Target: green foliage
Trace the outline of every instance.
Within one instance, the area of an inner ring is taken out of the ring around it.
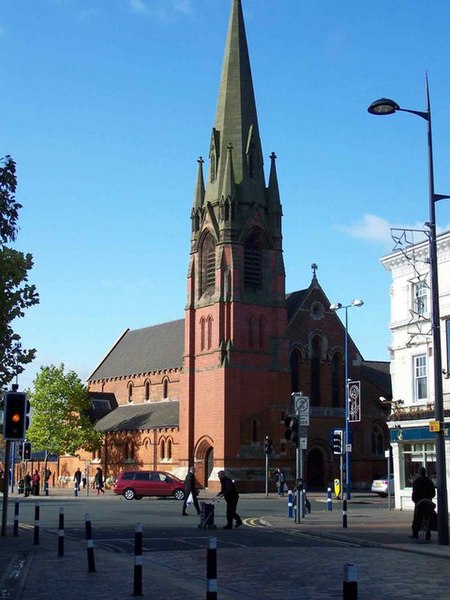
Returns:
[[[27,439],[33,443],[33,447],[37,450],[45,450],[53,454],[73,454],[81,448],[92,451],[100,447],[101,434],[93,429],[93,425],[86,414],[91,407],[91,401],[86,387],[74,371],[64,372],[64,364],[57,367],[53,365],[42,367],[33,382],[34,389],[28,392],[32,411],[32,421],[27,433]]]
[[[14,332],[11,324],[13,320],[24,316],[25,309],[40,302],[35,286],[28,284],[28,272],[33,266],[32,255],[22,253],[5,245],[16,240],[18,229],[18,215],[21,205],[15,201],[15,193],[17,184],[15,163],[9,155],[0,160],[0,385],[4,387],[18,374],[24,370],[24,366],[33,360],[35,353],[35,349],[26,350],[22,348],[19,335]]]

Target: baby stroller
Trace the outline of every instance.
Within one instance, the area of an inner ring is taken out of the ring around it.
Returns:
[[[216,525],[214,523],[214,500],[212,503],[204,502],[200,502],[201,509],[200,514],[200,523],[198,526],[199,529],[216,529]]]
[[[19,479],[17,484],[18,488],[18,494],[23,494],[24,492],[24,481],[23,479]]]

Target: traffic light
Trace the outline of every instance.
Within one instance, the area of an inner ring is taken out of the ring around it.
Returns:
[[[341,455],[343,452],[343,430],[339,429],[335,429],[334,431],[333,429],[333,453],[336,455]]]
[[[31,443],[29,442],[25,442],[23,443],[22,458],[24,460],[30,460],[31,458]]]
[[[19,441],[24,439],[27,426],[27,415],[29,408],[29,403],[25,393],[17,392],[7,392],[4,397],[4,413],[3,436],[6,440],[15,441]]]
[[[291,415],[286,417],[284,423],[286,428],[284,436],[286,440],[291,442],[298,446],[299,442],[299,428],[298,417]]]
[[[272,442],[268,436],[265,437],[264,451],[266,455],[270,455],[271,454],[273,449],[272,446]]]

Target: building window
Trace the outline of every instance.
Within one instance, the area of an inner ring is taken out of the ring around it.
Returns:
[[[403,473],[401,473],[401,487],[411,487],[415,478],[419,475],[419,471],[421,467],[426,467],[427,475],[436,483],[436,457],[434,444],[430,443],[405,443],[403,447]]]
[[[212,323],[213,319],[211,315],[210,314],[207,318],[207,350],[211,349],[212,345]]]
[[[166,399],[168,398],[168,380],[166,377],[163,382],[163,398]]]
[[[145,401],[149,401],[150,399],[150,383],[151,382],[147,381],[145,383]]]
[[[127,390],[128,392],[128,402],[131,403],[132,403],[133,399],[133,387],[132,383],[129,383],[128,386]]]
[[[420,282],[413,284],[413,311],[416,316],[421,317],[425,316],[428,312],[428,291],[429,289],[427,283],[421,280]]]
[[[310,365],[311,381],[311,406],[320,406],[320,397],[321,387],[320,383],[321,369],[322,345],[322,340],[319,336],[315,336],[311,343],[311,361]]]
[[[212,293],[215,288],[215,242],[213,237],[209,232],[205,237],[202,245],[201,258],[201,294],[208,292]]]
[[[246,289],[250,289],[257,290],[262,289],[263,281],[263,249],[265,245],[264,235],[260,232],[255,230],[246,241],[244,251],[244,285]]]
[[[423,401],[427,399],[427,369],[426,354],[414,356],[414,401],[417,402]]]
[[[164,461],[166,457],[165,448],[166,447],[164,438],[163,440],[162,438],[160,445],[160,460],[163,461]]]
[[[124,455],[125,462],[134,462],[135,456],[135,451],[134,442],[131,440],[126,440],[125,444]]]
[[[372,453],[376,456],[383,456],[385,448],[383,431],[379,426],[375,426],[372,432]]]
[[[332,406],[337,407],[344,406],[343,395],[344,397],[344,379],[343,374],[344,372],[342,355],[339,353],[334,353],[332,359],[332,387],[331,391],[332,397]]]
[[[264,349],[265,345],[265,329],[266,329],[265,325],[265,321],[264,317],[260,317],[259,324],[259,347],[261,350]]]
[[[201,317],[200,322],[200,329],[201,333],[200,338],[200,347],[201,351],[204,351],[205,349],[205,318],[203,317]]]
[[[171,461],[172,459],[172,441],[170,438],[167,442],[167,448],[166,457],[168,461]]]
[[[259,443],[259,424],[257,420],[258,419],[253,419],[251,424],[252,434],[252,445],[255,445]]]
[[[248,323],[248,346],[249,348],[253,348],[253,319],[254,318],[250,317]]]

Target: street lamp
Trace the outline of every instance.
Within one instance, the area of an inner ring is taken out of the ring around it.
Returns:
[[[345,305],[345,306],[340,303],[335,303],[330,306],[330,310],[335,312],[341,309],[345,309],[345,327],[344,350],[344,364],[345,394],[345,491],[347,495],[347,500],[351,499],[350,471],[349,448],[349,393],[348,344],[348,308],[355,307],[360,307],[365,303],[360,299],[354,299],[351,304]]]
[[[411,113],[420,117],[427,121],[429,196],[429,220],[426,224],[428,229],[429,245],[430,280],[431,308],[431,321],[433,352],[435,407],[435,419],[439,424],[439,429],[436,433],[436,467],[438,510],[438,544],[443,545],[449,545],[448,515],[447,484],[445,448],[445,435],[442,378],[442,361],[440,331],[439,296],[436,232],[435,203],[442,199],[450,198],[448,195],[435,194],[434,187],[434,178],[430,97],[429,90],[428,77],[426,77],[426,95],[427,107],[426,111],[419,111],[401,108],[394,100],[384,98],[374,101],[368,108],[368,112],[375,115],[389,115],[399,111]]]

